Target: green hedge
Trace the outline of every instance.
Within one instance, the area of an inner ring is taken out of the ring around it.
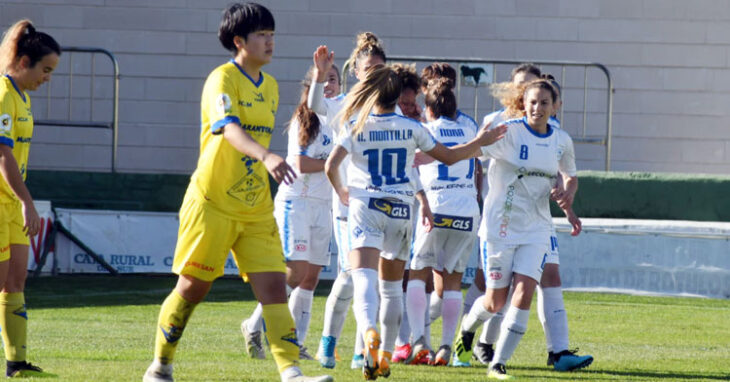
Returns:
[[[579,189],[574,206],[575,211],[582,217],[715,221],[730,221],[730,176],[650,173],[581,171],[579,175]],[[123,210],[178,211],[189,180],[189,175],[74,172],[64,171],[34,171],[30,170],[27,183],[34,198],[41,200],[50,200],[58,207]],[[553,216],[563,216],[561,212],[553,205]]]

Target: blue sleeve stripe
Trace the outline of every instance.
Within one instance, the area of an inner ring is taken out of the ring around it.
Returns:
[[[216,122],[211,125],[211,132],[212,134],[216,134],[220,133],[220,130],[226,125],[230,123],[235,123],[240,125],[240,119],[236,116],[226,116],[226,117]]]
[[[12,148],[14,147],[14,143],[13,139],[6,137],[0,137],[0,144],[3,144]]]

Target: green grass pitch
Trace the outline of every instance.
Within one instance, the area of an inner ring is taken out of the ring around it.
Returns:
[[[644,297],[589,293],[564,293],[570,324],[571,344],[583,354],[592,354],[596,361],[587,369],[570,373],[557,373],[547,367],[543,333],[533,309],[528,331],[508,366],[508,371],[522,381],[730,381],[730,301],[689,298]],[[159,305],[175,284],[174,277],[108,276],[65,276],[29,280],[26,295],[29,319],[29,360],[58,375],[58,381],[139,381],[152,358],[155,329]],[[246,358],[239,329],[240,321],[253,310],[255,304],[249,287],[237,279],[221,279],[216,282],[206,302],[197,307],[178,348],[175,365],[175,381],[278,381],[278,374],[269,353],[265,361]],[[393,365],[390,381],[484,381],[486,368],[482,365],[463,368]],[[322,369],[316,361],[302,361],[302,369],[309,375],[331,373],[337,381],[361,381],[360,371],[349,369],[355,324],[350,312],[338,350],[344,358],[333,371]],[[305,344],[314,355],[321,334],[324,305],[329,286],[323,284],[316,293],[310,331]],[[432,328],[433,344],[440,343],[440,319]]]

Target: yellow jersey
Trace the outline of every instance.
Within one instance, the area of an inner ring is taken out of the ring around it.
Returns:
[[[33,131],[33,121],[30,98],[26,92],[19,89],[11,77],[4,74],[0,79],[0,143],[12,148],[13,155],[19,167],[23,180],[26,179],[28,157]],[[3,177],[0,177],[0,203],[6,203],[18,201],[17,197]]]
[[[274,128],[279,99],[278,84],[272,76],[261,71],[258,82],[254,81],[241,67],[232,60],[213,70],[206,80],[202,93],[201,110],[200,157],[188,189],[189,197],[195,197],[203,203],[210,203],[216,210],[233,219],[245,221],[253,221],[272,217],[273,205],[270,193],[268,172],[262,162],[238,152],[222,135],[222,128],[229,123],[236,123],[261,145],[268,148]]]

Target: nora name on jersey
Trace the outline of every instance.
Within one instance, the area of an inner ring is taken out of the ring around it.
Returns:
[[[366,133],[359,133],[357,137],[357,142],[364,142],[371,141],[369,142],[390,141],[402,141],[411,140],[413,137],[413,129],[403,129],[401,130],[378,130],[370,131]]]

